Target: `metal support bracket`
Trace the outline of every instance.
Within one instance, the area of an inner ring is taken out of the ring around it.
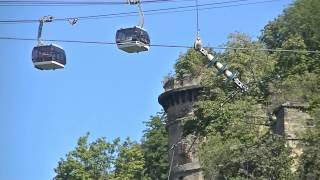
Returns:
[[[202,47],[200,46],[202,46],[200,37],[198,36],[194,44],[194,49],[198,51],[210,61],[208,67],[213,66],[218,70],[218,74],[224,74],[225,77],[230,81],[232,80],[236,85],[239,89],[240,88],[242,92],[248,91],[249,87],[242,83],[238,78],[239,72],[232,73],[232,72],[227,69],[227,65],[225,64],[226,65],[221,64],[217,59],[216,60],[212,54],[208,53],[209,52]]]
[[[139,4],[140,2],[140,0],[127,0],[127,3],[131,5]]]
[[[48,22],[52,22],[54,19],[54,17],[52,16],[46,16],[42,17],[39,21],[38,34],[37,36],[38,46],[41,46],[42,44],[41,38],[42,34],[42,32],[43,24]]]

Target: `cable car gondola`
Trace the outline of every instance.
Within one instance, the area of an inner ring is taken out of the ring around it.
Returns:
[[[136,53],[144,51],[148,51],[150,47],[150,39],[148,34],[146,30],[143,29],[144,21],[143,11],[142,10],[140,4],[140,0],[128,0],[129,5],[130,4],[138,4],[140,17],[140,22],[138,26],[131,27],[127,28],[122,28],[116,31],[116,43],[118,48],[128,53]]]
[[[60,46],[53,44],[49,44],[51,45],[40,45],[33,48],[32,53],[32,60],[35,67],[36,68],[42,70],[52,70],[57,69],[64,68],[64,67],[66,63],[66,57],[65,52],[62,47],[58,47]]]
[[[135,27],[119,29],[116,33],[116,41],[118,48],[126,52],[131,53],[146,51],[148,51],[150,47],[150,39],[148,33],[143,29],[138,26],[135,26]]]
[[[42,43],[40,38],[41,38],[43,23],[48,22],[52,22],[53,18],[52,16],[44,16],[40,21],[38,32],[38,45],[33,48],[32,53],[32,61],[35,68],[42,70],[52,70],[64,68],[64,67],[66,63],[66,56],[65,52],[62,47],[58,46],[59,45],[51,44],[47,45]]]

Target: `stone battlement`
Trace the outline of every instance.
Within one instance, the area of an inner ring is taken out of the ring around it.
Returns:
[[[183,78],[183,80],[179,80],[175,77],[174,76],[170,76],[166,77],[164,81],[163,82],[163,87],[165,91],[169,91],[173,89],[177,89],[190,86],[198,86],[200,85],[201,77],[193,77],[189,75],[185,75]]]

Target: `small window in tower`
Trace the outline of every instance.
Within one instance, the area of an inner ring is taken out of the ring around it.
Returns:
[[[193,97],[194,99],[192,100],[196,101],[198,99],[198,95],[199,95],[198,91],[196,91],[193,93]]]
[[[189,91],[187,92],[188,96],[188,101],[192,102],[192,91]]]
[[[174,97],[171,96],[169,99],[171,107],[172,106],[174,106]]]
[[[179,96],[177,95],[174,96],[175,100],[175,104],[179,104],[180,103],[179,100]]]
[[[186,101],[186,93],[184,92],[183,91],[181,95],[182,97],[182,103],[185,103]]]

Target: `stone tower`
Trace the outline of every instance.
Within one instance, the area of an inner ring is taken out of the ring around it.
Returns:
[[[176,79],[171,77],[164,81],[163,87],[165,91],[159,96],[158,100],[167,114],[168,120],[166,125],[168,132],[168,137],[169,147],[173,147],[175,145],[169,152],[169,163],[172,159],[172,168],[170,174],[170,180],[204,180],[198,159],[195,155],[194,148],[190,148],[192,142],[185,140],[179,141],[183,138],[182,135],[182,128],[181,124],[192,112],[192,107],[197,98],[198,94],[201,89],[200,82],[200,78],[185,77],[181,82]],[[185,139],[192,139],[192,137],[188,138]]]

